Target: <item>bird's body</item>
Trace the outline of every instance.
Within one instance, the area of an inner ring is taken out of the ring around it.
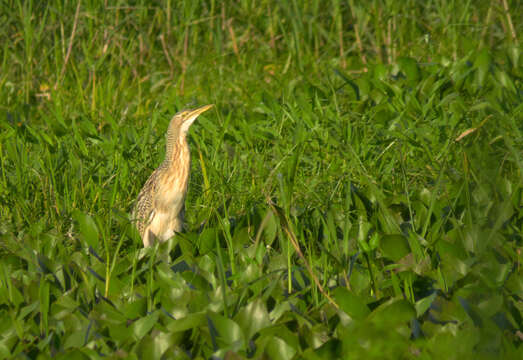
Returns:
[[[213,106],[207,105],[194,110],[181,111],[175,115],[171,121],[167,132],[166,151],[165,159],[157,169],[153,172],[140,191],[133,213],[137,226],[145,247],[152,245],[155,239],[166,241],[183,228],[185,201],[190,170],[190,151],[186,139],[186,135],[190,126],[199,115]]]

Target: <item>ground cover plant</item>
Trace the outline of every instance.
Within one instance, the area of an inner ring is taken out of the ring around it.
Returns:
[[[130,358],[325,359],[345,358],[396,359],[521,358],[523,282],[521,272],[523,217],[523,176],[521,18],[523,11],[520,1],[271,1],[120,1],[38,2],[13,0],[0,3],[0,358]],[[163,158],[166,126],[176,110],[214,102],[215,109],[201,116],[191,129],[192,171],[187,202],[187,231],[159,246],[143,249],[129,213],[143,183]]]

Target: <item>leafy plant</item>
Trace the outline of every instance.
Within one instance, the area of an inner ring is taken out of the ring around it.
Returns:
[[[378,358],[520,358],[522,337],[521,262],[523,207],[521,11],[518,1],[435,2],[347,1],[166,1],[158,3],[40,2],[12,0],[0,4],[0,115],[0,358],[77,357],[273,359]],[[189,135],[193,161],[187,203],[188,230],[165,243],[144,250],[129,213],[140,187],[163,156],[164,134],[171,116],[181,108],[216,103],[216,110],[199,118]]]

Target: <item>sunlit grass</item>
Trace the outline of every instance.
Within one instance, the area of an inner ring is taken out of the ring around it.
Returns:
[[[37,356],[196,358],[224,357],[281,359],[364,358],[444,358],[455,357],[516,358],[521,342],[521,261],[523,150],[521,106],[521,12],[516,1],[445,2],[382,2],[364,2],[215,2],[178,1],[108,5],[97,2],[77,3],[12,1],[0,4],[0,115],[0,319],[0,357]],[[208,103],[216,104],[215,110],[201,116],[191,129],[192,169],[187,204],[188,231],[159,246],[144,250],[128,214],[141,186],[163,157],[167,124],[176,110]]]

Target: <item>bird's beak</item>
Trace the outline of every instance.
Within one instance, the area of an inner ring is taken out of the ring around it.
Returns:
[[[209,104],[190,111],[190,112],[187,117],[189,119],[187,120],[192,120],[196,119],[199,115],[206,111],[210,109],[214,106],[213,104]]]
[[[192,124],[197,117],[204,112],[210,109],[215,105],[213,104],[209,104],[190,111],[186,116],[186,120],[184,122],[182,126],[182,130],[186,132]]]

